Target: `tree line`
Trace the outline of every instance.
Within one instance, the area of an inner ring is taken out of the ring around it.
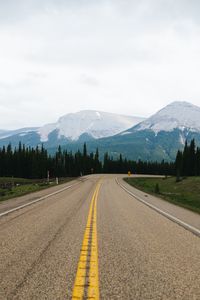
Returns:
[[[79,150],[74,153],[63,150],[59,147],[54,155],[49,155],[47,151],[43,146],[31,147],[27,147],[19,142],[19,146],[12,149],[11,143],[7,147],[3,146],[0,150],[0,176],[30,178],[46,178],[48,174],[52,177],[72,177],[96,173],[125,173],[129,172],[138,174],[171,175],[177,175],[178,180],[182,176],[200,176],[200,148],[195,146],[195,140],[193,139],[190,144],[186,141],[183,151],[178,150],[175,162],[167,162],[163,161],[159,162],[142,161],[140,160],[136,161],[128,160],[120,154],[118,159],[114,159],[107,153],[105,153],[103,161],[100,161],[98,147],[95,152],[88,153],[86,144],[84,144],[82,151]]]
[[[95,154],[93,153],[87,154],[86,144],[84,144],[83,151],[78,151],[73,154],[72,152],[62,151],[61,147],[59,146],[57,151],[56,151],[55,155],[49,155],[47,151],[43,146],[34,148],[28,147],[19,143],[19,146],[12,149],[11,144],[6,147],[0,148],[0,176],[29,178],[36,179],[45,178],[49,175],[51,177],[72,177],[81,175],[90,174],[94,172],[99,174],[102,170],[102,165],[99,159],[98,148]]]
[[[121,154],[120,153],[119,159],[115,160],[107,154],[106,152],[104,156],[103,167],[103,172],[106,173],[119,173],[124,174],[128,172],[129,171],[134,174],[139,174],[160,175],[175,175],[176,171],[175,170],[175,166],[174,162],[166,162],[163,160],[160,162],[154,161],[156,162],[148,161],[143,161],[139,159],[138,161],[127,160],[126,158],[123,159]]]
[[[19,146],[12,149],[11,143],[6,147],[0,148],[0,177],[17,177],[35,179],[47,178],[48,176],[52,177],[73,177],[95,173],[125,173],[129,172],[139,174],[175,175],[175,164],[163,161],[161,162],[145,162],[140,160],[136,161],[128,160],[120,154],[118,159],[114,159],[107,153],[105,153],[103,161],[100,161],[98,148],[95,152],[88,153],[86,144],[84,144],[82,151],[78,150],[77,152],[73,153],[66,150],[62,150],[60,145],[54,155],[49,155],[47,151],[43,146],[31,147],[27,147],[19,142]]]
[[[193,139],[190,143],[189,145],[187,141],[186,140],[185,145],[183,151],[178,150],[176,157],[175,164],[177,179],[179,180],[181,176],[200,176],[200,148],[195,146],[195,140]]]

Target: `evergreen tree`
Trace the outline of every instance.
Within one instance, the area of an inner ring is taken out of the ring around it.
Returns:
[[[183,176],[187,176],[189,174],[190,164],[190,160],[189,155],[190,157],[190,152],[189,147],[187,143],[187,140],[186,140],[183,152],[183,161],[182,170]]]
[[[180,177],[182,172],[183,156],[181,151],[178,151],[177,154],[175,162],[176,171],[177,181],[180,181]]]
[[[197,148],[196,152],[196,156],[195,169],[195,173],[198,177],[200,174],[200,148]]]
[[[194,139],[193,139],[190,144],[189,149],[189,170],[188,174],[191,176],[194,176],[195,174],[195,168],[196,158],[195,147],[195,143]]]

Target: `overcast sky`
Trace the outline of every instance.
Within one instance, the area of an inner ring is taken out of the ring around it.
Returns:
[[[0,128],[8,129],[29,126],[38,126],[51,122],[55,122],[61,115],[85,109],[91,109],[138,116],[149,116],[172,101],[184,100],[200,106],[200,0],[67,0],[0,0]]]

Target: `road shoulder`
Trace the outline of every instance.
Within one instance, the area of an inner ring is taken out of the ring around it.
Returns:
[[[200,230],[200,219],[199,214],[173,204],[166,201],[160,198],[151,195],[137,189],[133,187],[124,181],[123,178],[118,178],[118,182],[136,196],[142,199],[152,205],[153,205],[159,209],[160,209],[168,214],[172,215],[172,216],[181,220],[181,221],[186,223]]]
[[[28,203],[47,196],[51,194],[59,192],[61,190],[72,186],[72,187],[85,180],[84,178],[80,179],[80,178],[62,184],[45,189],[19,197],[13,198],[0,202],[0,214],[4,213],[5,212],[16,208],[20,206],[26,205]]]

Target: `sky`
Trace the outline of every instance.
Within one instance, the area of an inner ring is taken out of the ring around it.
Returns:
[[[39,126],[56,121],[61,115],[86,109],[98,110],[136,116],[148,117],[166,105],[174,101],[187,101],[200,106],[200,20],[199,16],[200,6],[200,0],[69,0],[0,0],[0,129],[13,129],[22,127]]]

